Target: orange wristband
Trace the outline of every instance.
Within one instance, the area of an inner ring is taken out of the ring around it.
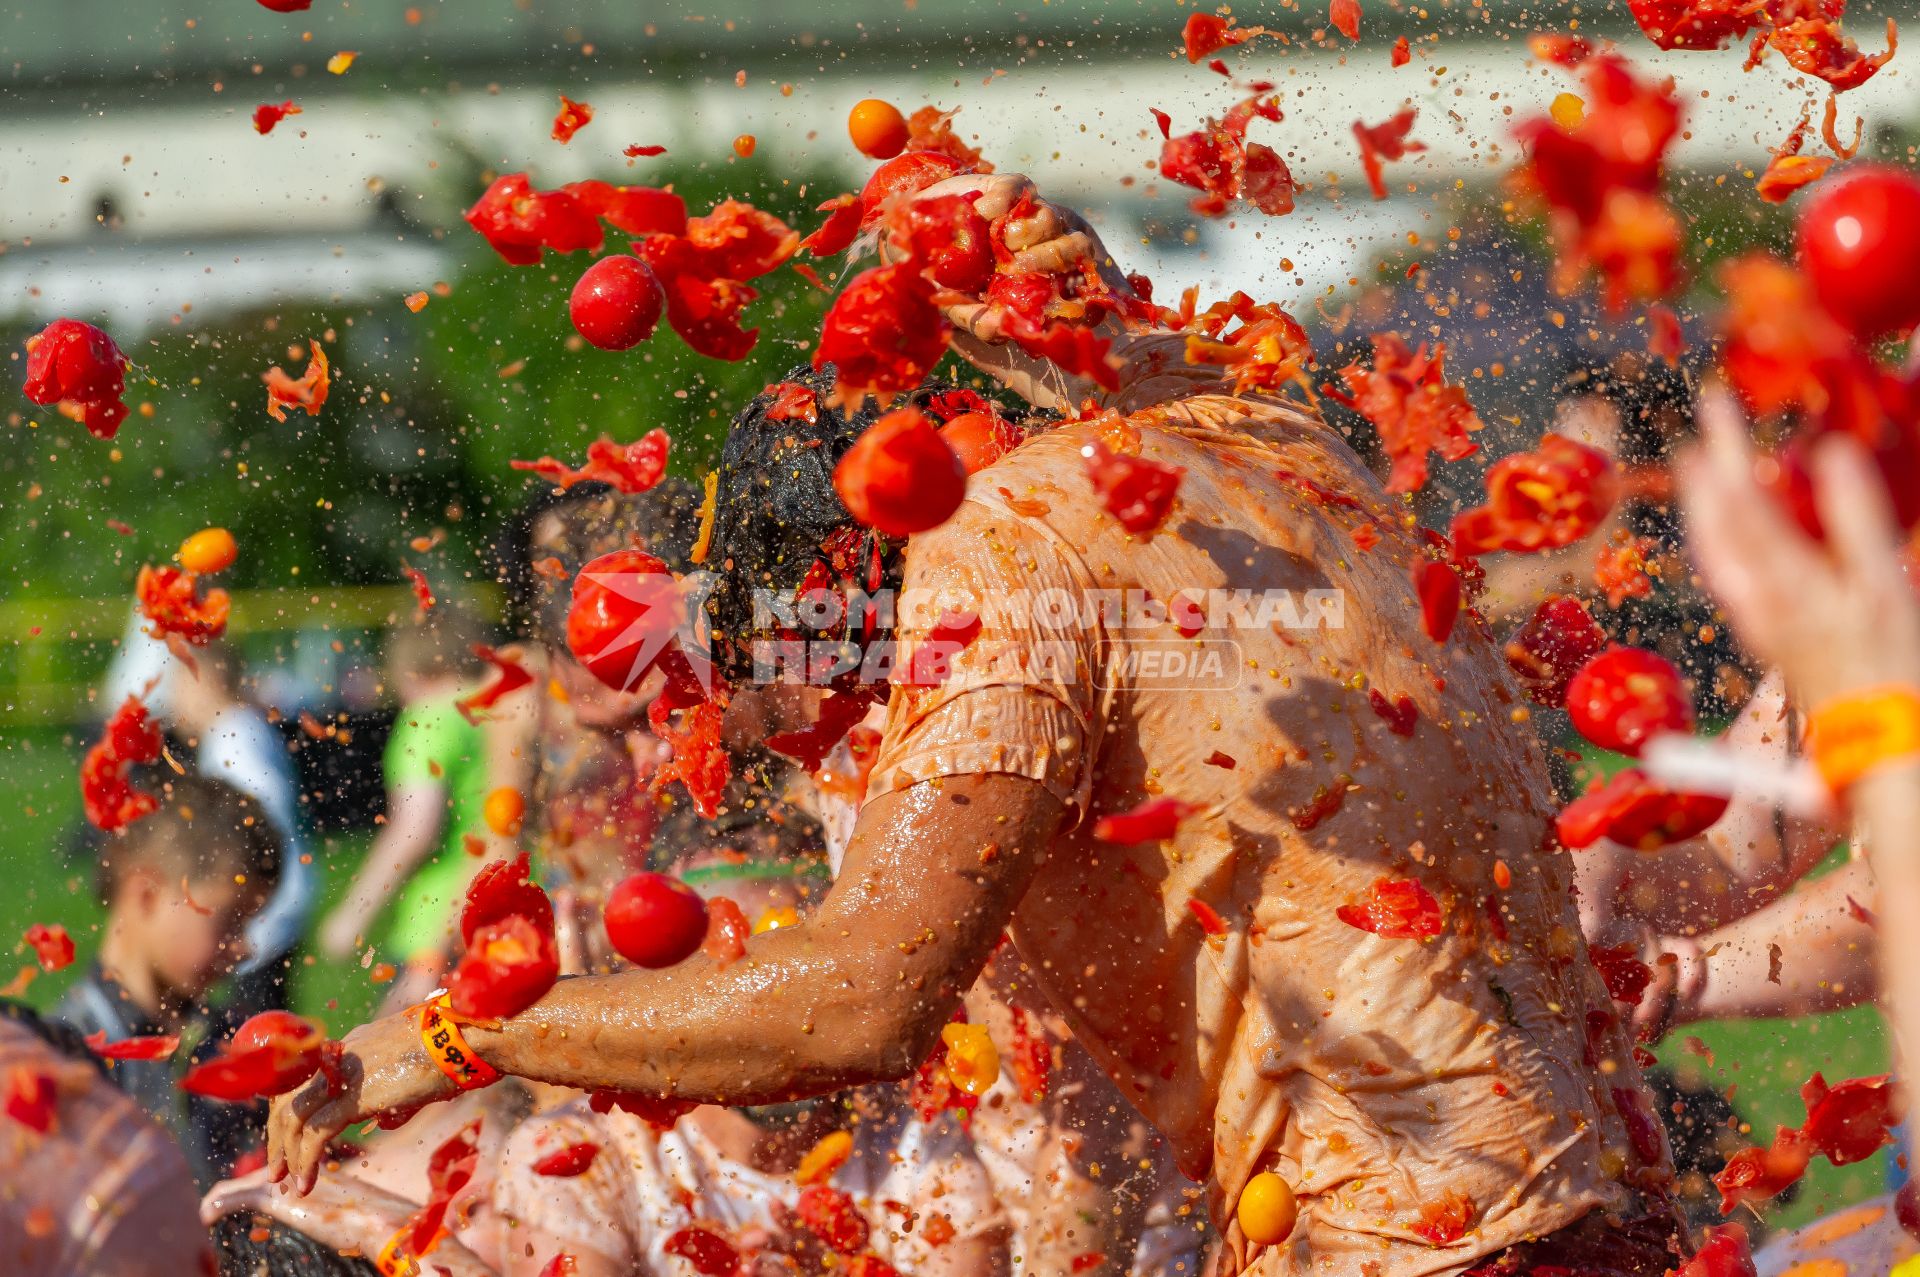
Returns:
[[[1901,685],[1887,685],[1837,697],[1813,709],[1809,717],[1809,750],[1815,767],[1831,791],[1839,795],[1868,774],[1886,765],[1920,758],[1920,689]]]
[[[496,1083],[502,1075],[470,1049],[461,1032],[456,1017],[450,1010],[450,996],[442,994],[421,1005],[420,1034],[423,1046],[438,1068],[462,1090],[478,1089]]]

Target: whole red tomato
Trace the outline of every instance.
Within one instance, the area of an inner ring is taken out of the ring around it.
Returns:
[[[1020,436],[1015,426],[991,412],[967,412],[954,417],[940,428],[940,436],[959,458],[967,474],[976,473],[999,460],[1019,444]]]
[[[938,526],[952,515],[964,498],[967,469],[930,420],[917,409],[905,408],[884,414],[842,458],[834,474],[834,488],[856,521],[889,536],[903,537]]]
[[[604,925],[613,948],[634,965],[656,969],[678,964],[701,946],[708,928],[707,907],[699,895],[676,879],[649,871],[630,875],[612,890],[603,912]]]
[[[675,580],[662,561],[639,550],[624,550],[602,555],[583,566],[574,581],[566,631],[568,647],[576,659],[606,685],[624,691],[634,690],[664,652],[682,613]]]
[[[1585,664],[1567,684],[1566,707],[1573,726],[1587,740],[1606,749],[1636,757],[1647,740],[1664,732],[1689,732],[1694,724],[1693,710],[1679,670],[1664,658],[1644,649],[1620,646],[1610,649]]]
[[[603,350],[618,351],[629,349],[652,335],[660,318],[664,302],[663,289],[651,268],[637,257],[616,254],[596,262],[581,275],[570,295],[569,314],[575,328],[586,341]]]
[[[1920,325],[1920,178],[1886,166],[1862,165],[1816,187],[1801,211],[1798,227],[1799,257],[1823,306],[1863,340]]]

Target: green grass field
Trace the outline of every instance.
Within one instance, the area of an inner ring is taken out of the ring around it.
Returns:
[[[1812,1071],[1821,1070],[1832,1080],[1882,1072],[1888,1068],[1888,1044],[1882,1023],[1870,1008],[1820,1018],[1698,1025],[1673,1035],[1657,1053],[1678,1070],[1705,1077],[1715,1089],[1731,1093],[1759,1143],[1769,1138],[1776,1123],[1797,1125],[1805,1118],[1797,1089]],[[58,855],[71,821],[78,819],[77,748],[53,733],[15,735],[0,743],[0,793],[9,794],[13,809],[0,870],[6,887],[0,894],[0,937],[17,937],[33,922],[64,923],[76,940],[80,968],[94,955],[101,917],[86,868],[62,865]],[[291,997],[294,1007],[339,1033],[364,1019],[378,1002],[379,990],[357,964],[335,964],[303,956],[293,969]],[[1882,1190],[1887,1153],[1863,1163],[1839,1169],[1818,1161],[1792,1204],[1768,1214],[1769,1226],[1791,1227]],[[330,839],[313,850],[323,887],[323,910],[342,894],[367,843],[364,837]],[[43,1009],[55,1001],[73,974],[72,970],[35,979],[26,1000]],[[1712,1065],[1681,1047],[1689,1034],[1704,1042],[1713,1056]],[[31,956],[20,949],[17,963],[30,964]]]

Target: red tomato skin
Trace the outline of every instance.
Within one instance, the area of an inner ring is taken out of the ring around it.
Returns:
[[[229,1055],[258,1048],[277,1052],[279,1066],[275,1071],[277,1081],[284,1084],[275,1087],[274,1094],[302,1083],[318,1069],[324,1035],[314,1023],[288,1011],[274,1010],[260,1013],[245,1021],[235,1033],[227,1049]]]
[[[640,550],[622,550],[603,555],[585,564],[575,578],[566,629],[567,646],[576,659],[605,684],[620,690],[632,690],[652,667],[636,667],[637,648],[654,636],[650,628],[643,632],[637,622],[665,604],[673,580],[664,563]],[[660,577],[658,597],[651,589],[641,590],[643,577]],[[659,624],[671,625],[676,617],[658,616]],[[630,597],[635,593],[646,593],[644,600]]]
[[[1565,705],[1573,726],[1587,741],[1616,752],[1636,757],[1647,740],[1663,732],[1691,732],[1695,717],[1680,674],[1670,662],[1650,651],[1629,647],[1616,647],[1590,660],[1569,681]]]
[[[1803,208],[1796,233],[1800,260],[1824,308],[1863,340],[1920,325],[1920,178],[1886,166],[1861,165],[1818,186]]]
[[[1021,442],[1017,428],[994,414],[986,412],[967,412],[954,417],[940,429],[941,437],[959,458],[968,476],[978,472],[1011,452]]]
[[[655,969],[674,966],[700,948],[708,929],[707,907],[699,895],[676,879],[658,873],[642,872],[630,876],[613,888],[602,917],[610,943],[621,956],[640,967]]]
[[[855,520],[888,536],[904,537],[936,527],[947,520],[964,500],[967,472],[960,459],[926,417],[915,409],[901,409],[883,415],[842,458],[834,473],[834,488]]]
[[[916,192],[946,178],[970,170],[970,166],[943,153],[928,151],[909,151],[883,164],[872,174],[860,193],[863,228],[879,220],[889,199],[898,194]]]
[[[576,330],[592,345],[607,351],[626,351],[651,336],[657,326],[664,303],[664,292],[652,269],[637,257],[617,254],[596,262],[583,273],[570,294],[569,315]]]

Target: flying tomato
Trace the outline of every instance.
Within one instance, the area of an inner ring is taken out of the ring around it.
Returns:
[[[27,357],[23,390],[29,401],[42,405],[69,404],[89,433],[103,439],[113,439],[129,410],[122,400],[127,359],[104,330],[78,321],[63,318],[55,320],[26,342]]]
[[[753,934],[752,927],[737,903],[724,896],[717,896],[707,903],[707,929],[701,944],[701,951],[719,967],[723,968],[745,956],[747,939]]]
[[[640,872],[627,877],[614,887],[603,910],[603,924],[613,949],[628,961],[643,968],[656,969],[678,964],[699,948],[708,928],[708,909],[699,895],[676,879],[652,872]]]
[[[1920,325],[1920,178],[1890,167],[1861,164],[1821,187],[1802,208],[1797,227],[1798,257],[1822,305],[1863,341]]]
[[[550,989],[560,973],[550,916],[544,929],[523,914],[515,913],[476,928],[448,982],[449,1006],[458,1014],[478,1019],[499,1019],[516,1015],[539,1000]]]
[[[887,101],[869,98],[857,102],[848,115],[848,132],[854,147],[864,155],[877,160],[889,160],[900,154],[908,142],[908,124],[901,112]]]
[[[610,351],[625,351],[652,336],[664,307],[664,294],[650,267],[636,256],[614,255],[597,261],[582,274],[569,296],[569,316],[577,332],[594,347]]]
[[[241,1024],[220,1054],[193,1066],[180,1081],[180,1088],[190,1093],[233,1102],[281,1094],[302,1084],[319,1071],[325,1034],[317,1024],[289,1012],[276,1010],[259,1013]]]
[[[1565,704],[1573,727],[1588,741],[1614,752],[1637,756],[1646,742],[1659,733],[1690,732],[1694,724],[1694,711],[1679,670],[1664,658],[1645,649],[1617,646],[1589,660],[1570,680]]]
[[[1555,595],[1543,601],[1525,623],[1508,638],[1504,650],[1507,663],[1533,701],[1546,706],[1559,707],[1565,703],[1568,683],[1585,664],[1605,649],[1608,638],[1578,598]]]
[[[599,556],[582,567],[575,578],[566,626],[567,647],[575,658],[606,686],[632,692],[660,658],[681,619],[683,608],[677,583],[662,561],[640,550],[622,550]]]
[[[965,497],[967,470],[930,420],[916,408],[901,408],[881,416],[842,457],[834,472],[834,488],[854,520],[889,537],[902,538],[937,527],[953,515]]]
[[[231,566],[237,560],[238,548],[235,539],[225,528],[212,527],[193,534],[183,541],[176,556],[184,570],[195,575],[215,575]]]

